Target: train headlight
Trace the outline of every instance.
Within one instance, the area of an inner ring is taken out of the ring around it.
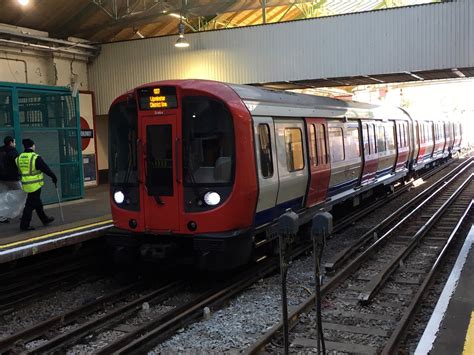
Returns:
[[[220,203],[221,199],[220,195],[216,192],[210,191],[212,192],[207,192],[204,196],[204,201],[207,205],[212,206],[214,206]]]
[[[122,191],[116,191],[114,194],[114,201],[118,204],[120,204],[124,202],[125,198],[125,196]]]

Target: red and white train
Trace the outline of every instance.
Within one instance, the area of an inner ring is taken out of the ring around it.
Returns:
[[[111,106],[109,113],[109,161],[112,215],[117,232],[110,238],[117,250],[127,250],[146,258],[184,260],[205,269],[229,269],[249,262],[258,245],[269,243],[275,236],[275,222],[288,207],[300,215],[300,224],[307,223],[316,212],[349,199],[357,202],[377,187],[389,187],[418,170],[436,164],[459,150],[462,136],[460,123],[440,120],[413,120],[404,110],[301,94],[268,90],[256,87],[201,80],[177,80],[157,82],[141,86],[117,98]]]

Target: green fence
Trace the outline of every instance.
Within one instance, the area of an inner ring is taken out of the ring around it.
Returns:
[[[36,143],[36,151],[46,162],[58,177],[62,200],[69,200],[83,197],[84,190],[83,185],[82,153],[80,131],[79,107],[78,98],[72,98],[69,88],[21,84],[13,84],[0,82],[0,141],[3,145],[3,138],[7,135],[14,136],[17,142],[17,149],[20,153],[23,149],[21,142],[24,138],[31,138]],[[46,182],[42,194],[42,198],[45,203],[52,203],[57,201],[56,193],[50,179],[46,176]]]

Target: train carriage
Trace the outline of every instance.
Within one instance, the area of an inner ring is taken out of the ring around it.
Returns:
[[[117,98],[112,105],[109,113],[110,141],[110,178],[112,213],[117,232],[111,239],[118,248],[127,247],[141,257],[165,260],[181,258],[206,269],[231,269],[248,262],[259,244],[272,242],[275,220],[288,208],[300,214],[300,223],[306,223],[314,213],[349,199],[360,202],[361,196],[370,194],[376,186],[390,186],[407,175],[411,166],[418,167],[442,156],[448,142],[440,132],[450,130],[451,126],[412,120],[404,110],[307,95],[268,90],[256,87],[201,80],[178,80],[153,83],[139,87]],[[452,126],[452,151],[460,139],[456,134],[456,126]]]

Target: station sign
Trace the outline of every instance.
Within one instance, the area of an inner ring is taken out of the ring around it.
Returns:
[[[169,86],[163,86],[159,87],[153,87],[141,88],[137,90],[138,97],[140,109],[141,110],[172,109],[178,107],[177,101],[176,88]]]

